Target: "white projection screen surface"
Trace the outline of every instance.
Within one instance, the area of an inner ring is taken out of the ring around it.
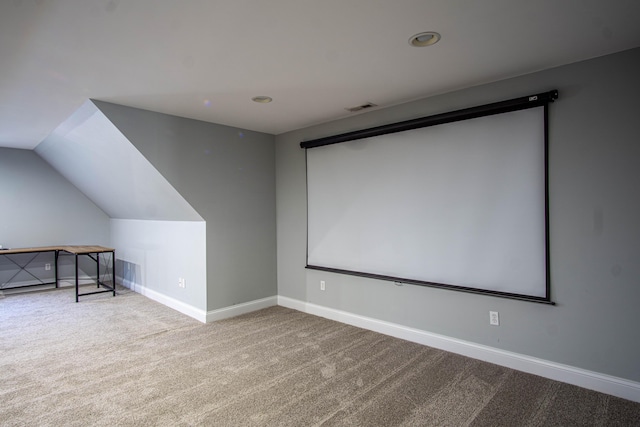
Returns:
[[[482,291],[548,301],[546,218],[546,154],[545,115],[547,106],[531,108],[316,147],[307,150],[308,226],[307,267],[372,277],[378,276],[396,281]]]

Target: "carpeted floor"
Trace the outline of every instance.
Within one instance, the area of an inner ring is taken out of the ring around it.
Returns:
[[[457,426],[640,425],[640,404],[523,373],[280,307],[274,307],[231,319],[205,325],[125,289],[115,298],[104,294],[85,298],[76,305],[71,289],[0,297],[0,426],[304,426]]]

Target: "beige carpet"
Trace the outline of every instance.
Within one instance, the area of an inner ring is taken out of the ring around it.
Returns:
[[[0,297],[0,426],[202,426],[451,426],[640,425],[640,404],[496,366],[280,307],[274,307],[207,326],[125,289],[115,298],[105,294],[84,298],[76,305],[71,289]]]

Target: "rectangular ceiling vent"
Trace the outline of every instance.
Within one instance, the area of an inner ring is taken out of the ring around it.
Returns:
[[[376,104],[369,102],[366,103],[355,107],[348,108],[344,108],[348,111],[351,112],[356,112],[378,106]]]

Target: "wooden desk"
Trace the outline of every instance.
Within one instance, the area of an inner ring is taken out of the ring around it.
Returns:
[[[36,286],[54,284],[56,288],[59,287],[58,268],[58,261],[60,254],[67,254],[75,256],[75,280],[76,302],[78,302],[80,296],[109,292],[112,292],[115,298],[116,293],[115,284],[115,249],[99,246],[64,245],[66,246],[57,246],[37,247],[10,249],[4,249],[0,250],[0,256],[4,256],[16,254],[25,254],[32,253],[36,254],[44,252],[54,252],[54,268],[55,282],[43,282],[27,270],[28,266],[35,257],[28,261],[24,266],[12,261],[19,269],[17,273],[9,279],[9,283],[20,271],[25,271],[41,283],[26,286]],[[78,256],[87,256],[96,262],[96,285],[100,290],[81,294],[79,293]],[[100,280],[100,253],[110,253],[112,282],[108,285]]]

